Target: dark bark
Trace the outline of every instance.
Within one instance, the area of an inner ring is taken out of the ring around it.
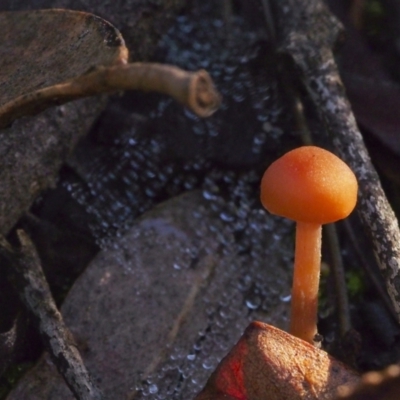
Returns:
[[[54,363],[70,389],[78,400],[99,400],[103,398],[101,392],[93,383],[84,364],[71,334],[65,325],[61,314],[57,309],[42,269],[39,257],[33,244],[23,230],[17,231],[20,244],[20,248],[15,250],[2,238],[0,245],[0,256],[7,265],[8,277],[18,292],[21,299],[39,330],[45,347],[49,352]]]

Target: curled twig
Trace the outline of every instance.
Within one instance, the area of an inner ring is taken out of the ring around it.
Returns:
[[[100,66],[89,72],[74,79],[19,96],[0,107],[0,128],[7,126],[14,120],[22,116],[35,114],[51,106],[61,104],[76,99],[84,97],[123,90],[139,90],[147,92],[153,91],[169,95],[201,117],[207,117],[216,111],[220,103],[220,96],[216,90],[208,73],[204,69],[196,72],[188,72],[174,66],[154,63],[131,63],[133,64],[118,65],[107,67]]]
[[[20,295],[22,301],[32,316],[39,328],[41,336],[45,346],[49,352],[55,365],[75,397],[79,400],[101,400],[103,397],[100,391],[92,382],[75,345],[71,334],[63,321],[62,317],[55,304],[41,267],[40,261],[34,245],[24,231],[20,230],[18,236],[21,246],[18,250],[13,249],[4,238],[0,238],[0,258],[7,262],[10,279]]]
[[[360,190],[357,209],[361,220],[368,233],[381,271],[385,280],[387,289],[399,321],[400,321],[400,233],[398,222],[381,186],[377,173],[372,164],[344,91],[337,67],[332,54],[332,49],[342,28],[340,24],[321,0],[310,0],[306,2],[299,0],[280,0],[276,4],[280,52],[290,56],[299,72],[303,83],[317,108],[322,119],[339,154],[351,167],[357,176]]]

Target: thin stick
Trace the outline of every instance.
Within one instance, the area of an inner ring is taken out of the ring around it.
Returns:
[[[344,227],[359,260],[359,264],[361,265],[365,272],[368,278],[375,289],[378,293],[386,308],[395,321],[397,320],[397,315],[393,309],[393,305],[383,284],[376,274],[374,273],[373,269],[375,266],[375,262],[372,260],[366,258],[365,252],[361,249],[355,233],[349,221],[347,219],[343,221]]]
[[[337,298],[336,302],[338,315],[340,336],[344,337],[351,328],[351,323],[348,298],[343,264],[336,226],[335,224],[326,224],[324,228],[329,244],[329,249],[331,254],[332,270],[334,278],[336,296]]]
[[[188,72],[174,66],[154,63],[133,63],[131,64],[119,65],[108,67],[99,67],[88,73],[68,81],[23,95],[5,104],[0,107],[0,128],[7,126],[14,120],[22,116],[35,114],[51,106],[61,104],[79,98],[124,90],[140,90],[146,92],[157,92],[169,95],[201,117],[208,117],[216,111],[220,103],[220,96],[216,90],[208,73],[204,69],[196,72]]]
[[[92,382],[75,345],[71,334],[65,325],[61,315],[55,304],[41,267],[40,261],[34,245],[24,231],[20,230],[17,232],[21,247],[17,250],[13,249],[4,238],[0,238],[0,258],[7,263],[10,280],[16,288],[22,301],[32,316],[39,329],[43,342],[59,372],[63,377],[77,400],[99,400],[103,399],[101,392]]]
[[[264,17],[266,22],[266,27],[270,41],[274,44],[275,44],[276,40],[276,30],[274,21],[272,15],[271,9],[270,0],[262,0],[262,5],[264,13]]]
[[[400,232],[398,222],[381,186],[378,175],[372,164],[361,134],[359,131],[342,83],[332,53],[332,49],[342,28],[340,24],[321,0],[281,0],[276,3],[280,52],[290,56],[302,81],[313,101],[340,157],[349,164],[357,177],[359,185],[359,199],[357,208],[361,221],[369,235],[379,267],[386,283],[386,287],[397,315],[397,319],[400,323]]]
[[[232,37],[233,27],[233,11],[232,0],[222,0],[222,14],[226,36],[227,41],[230,41]]]

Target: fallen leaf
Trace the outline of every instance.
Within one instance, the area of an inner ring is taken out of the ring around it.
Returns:
[[[5,104],[25,93],[83,74],[91,67],[98,65],[109,65],[123,62],[127,56],[126,48],[118,31],[102,19],[86,13],[57,10],[28,12],[10,12],[0,13],[0,24],[2,31],[0,42],[0,105]],[[35,118],[18,119],[11,127],[0,131],[0,233],[7,234],[18,219],[29,207],[33,201],[42,190],[54,184],[62,162],[80,138],[85,134],[104,105],[104,99],[85,99],[77,103],[72,103],[42,113]]]
[[[142,63],[126,64],[128,53],[120,33],[109,23],[94,15],[66,10],[43,10],[31,12],[0,13],[0,23],[4,28],[4,42],[0,44],[0,89],[0,128],[23,116],[37,113],[51,106],[88,96],[125,89],[135,89],[147,91],[156,91],[170,95],[203,117],[208,116],[218,108],[220,98],[206,70],[190,73],[175,67]],[[0,231],[6,234],[22,213],[42,190],[53,183],[62,160],[77,141],[66,141],[67,149],[51,148],[59,145],[58,134],[42,140],[37,137],[26,137],[32,125],[23,132],[16,132],[21,134],[22,138],[7,138],[13,129],[1,131],[0,135],[5,137],[7,142],[0,145],[0,155],[4,154],[5,168],[0,169],[0,181],[5,194],[0,193]],[[48,157],[59,156],[45,161],[45,165],[35,158],[35,152],[25,153],[20,144],[29,149],[31,140],[33,146],[50,148]],[[89,116],[83,127],[87,128],[93,120]],[[56,125],[55,130],[60,131],[65,127]],[[10,147],[18,146],[15,151],[10,152]],[[50,169],[43,174],[40,169]],[[23,172],[20,177],[16,170]],[[77,134],[81,132],[81,128],[76,130]],[[70,35],[63,35],[66,30]]]
[[[357,382],[360,376],[354,371],[329,355],[324,351],[316,348],[310,344],[272,326],[258,322],[252,322],[239,341],[222,361],[210,378],[202,392],[194,400],[213,400],[217,398],[230,398],[240,400],[313,400],[334,399],[337,387]]]
[[[131,61],[142,61],[148,59],[153,52],[161,35],[169,29],[170,25],[175,21],[176,16],[187,3],[185,0],[163,0],[163,2],[151,0],[132,0],[116,1],[80,0],[0,0],[0,11],[32,10],[45,9],[70,9],[87,12],[101,16],[111,22],[122,34],[127,45],[131,52]]]
[[[2,28],[2,35],[0,39],[0,104],[7,103],[29,91],[39,90],[49,84],[55,84],[84,74],[90,69],[99,65],[123,64],[127,59],[127,51],[120,33],[109,23],[98,17],[91,14],[66,10],[45,10],[30,12],[6,12],[0,14],[0,24]],[[43,190],[55,185],[60,167],[80,138],[87,133],[95,119],[105,106],[106,96],[88,98],[47,110],[32,118],[27,117],[16,120],[10,127],[0,131],[0,233],[6,235],[21,216],[31,205],[34,200]],[[12,337],[13,331],[3,330],[0,339],[0,351],[3,356],[0,370],[4,370],[12,361],[21,356],[21,342],[25,343],[23,334]],[[15,302],[10,302],[10,297],[3,296],[1,308],[4,315],[10,314],[16,319]],[[136,50],[148,54],[157,39],[154,35]],[[130,17],[138,20],[138,14],[133,13]],[[147,16],[146,24],[153,20]]]
[[[2,26],[2,37],[0,43],[0,110],[22,96],[60,83],[85,74],[92,68],[100,65],[105,66],[126,63],[128,55],[128,51],[118,30],[104,20],[91,14],[67,10],[40,10],[36,11],[6,12],[0,14],[0,26]],[[23,108],[16,111],[14,118],[8,118],[4,123],[9,124],[13,119],[28,114]],[[39,111],[48,107],[37,107]],[[0,124],[2,120],[2,112],[0,111]]]
[[[289,241],[279,241],[279,249],[272,250],[264,245],[259,258],[239,255],[230,230],[210,209],[209,203],[196,191],[179,196],[155,207],[138,219],[126,234],[114,239],[93,260],[72,287],[61,309],[66,323],[78,341],[85,364],[93,378],[102,381],[99,385],[109,399],[192,399],[205,384],[211,371],[238,339],[251,318],[267,317],[281,326],[285,324],[289,303],[280,301],[279,294],[290,292],[289,268],[285,268],[286,256],[291,250]],[[72,400],[72,395],[46,355],[34,369],[24,376],[7,399],[51,400]],[[285,232],[287,236],[291,230],[280,218],[273,221],[266,214],[257,216],[273,224],[273,229],[258,233],[265,243],[273,243],[275,236]],[[245,303],[254,298],[255,284],[258,288],[259,309]]]
[[[0,23],[2,27],[2,35],[0,43],[0,84],[2,89],[0,93],[0,104],[5,104],[14,98],[26,93],[64,81],[83,74],[93,67],[100,65],[110,65],[127,62],[128,53],[121,35],[118,30],[105,20],[92,14],[68,10],[41,10],[37,11],[6,12],[0,13]]]
[[[128,51],[120,34],[112,25],[98,17],[91,14],[67,10],[40,10],[29,12],[12,12],[0,13],[0,25],[4,26],[5,36],[0,48],[0,88],[0,128],[7,126],[14,120],[22,116],[35,114],[51,106],[61,104],[79,98],[122,90],[132,90],[155,91],[169,95],[189,107],[200,116],[205,117],[211,115],[219,107],[220,99],[207,72],[203,70],[196,73],[189,73],[176,67],[149,63],[136,63],[125,65],[128,57]]]

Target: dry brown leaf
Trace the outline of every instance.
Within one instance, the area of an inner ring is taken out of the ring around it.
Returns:
[[[111,24],[91,14],[66,10],[43,10],[30,12],[8,12],[0,14],[0,25],[5,27],[5,40],[0,46],[0,86],[2,90],[0,94],[0,128],[8,125],[14,120],[20,117],[37,113],[51,106],[61,104],[71,100],[98,94],[123,90],[157,91],[169,95],[190,108],[200,116],[205,117],[210,115],[219,107],[220,99],[207,72],[190,73],[171,66],[141,63],[126,65],[128,53],[120,34]]]
[[[29,12],[8,12],[0,13],[0,25],[2,29],[2,35],[0,39],[0,106],[5,104],[22,95],[84,74],[89,68],[98,65],[112,65],[126,62],[127,51],[120,33],[109,23],[90,14],[63,10],[49,10]],[[104,105],[104,99],[86,99],[77,104],[71,103],[56,110],[50,110],[32,119],[22,119],[14,123],[12,127],[0,131],[0,232],[5,235],[42,190],[54,184],[61,164],[78,140],[85,134]]]
[[[274,327],[260,322],[253,322],[246,330],[242,337],[220,364],[210,378],[202,392],[194,400],[208,400],[225,399],[248,400],[315,400],[334,399],[337,387],[358,382],[359,376],[356,372],[330,356],[324,351],[318,349],[308,343]]]
[[[156,90],[172,95],[203,116],[209,115],[219,105],[219,96],[206,72],[189,73],[173,67],[137,63],[127,64],[128,51],[120,34],[111,24],[91,14],[67,10],[42,10],[36,11],[0,13],[0,25],[2,29],[0,44],[0,128],[4,128],[20,117],[36,113],[48,107],[81,97],[124,89]],[[2,162],[0,166],[0,232],[7,233],[40,192],[53,184],[62,161],[76,142],[89,128],[104,104],[104,98],[94,101],[82,100],[80,104],[70,103],[53,112],[43,113],[33,120],[17,120],[11,128],[0,131],[1,140],[0,153]],[[71,130],[67,122],[71,120],[75,124]],[[48,115],[55,119],[50,124],[47,120]]]
[[[119,31],[106,21],[98,17],[87,13],[67,10],[41,10],[37,11],[8,12],[0,13],[0,25],[2,29],[2,34],[0,42],[0,107],[24,94],[33,92],[79,76],[96,66],[126,63],[128,52],[123,39]]]

